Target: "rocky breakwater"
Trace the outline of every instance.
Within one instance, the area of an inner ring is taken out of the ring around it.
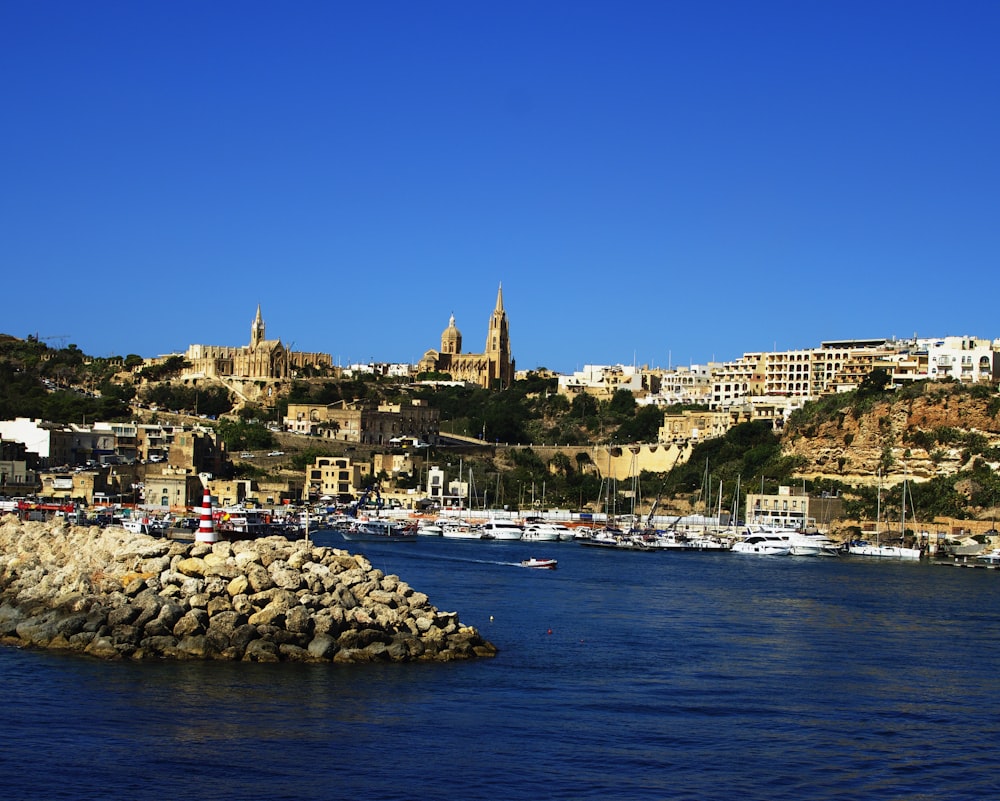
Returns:
[[[258,540],[209,544],[171,542],[114,528],[105,529],[22,522],[9,517],[0,528],[0,642],[78,652],[101,658],[270,661],[368,662],[442,661],[493,656],[497,650],[473,628],[460,624],[456,613],[440,611],[398,577],[373,568],[365,557],[342,550],[272,537]]]

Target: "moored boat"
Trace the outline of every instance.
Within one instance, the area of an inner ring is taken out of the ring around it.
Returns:
[[[848,553],[852,555],[869,557],[899,559],[920,559],[922,553],[919,548],[911,548],[900,545],[884,545],[877,541],[874,544],[866,540],[859,540],[849,543]]]
[[[479,527],[461,520],[447,520],[440,523],[442,537],[450,539],[460,539],[475,540],[484,539]]]
[[[352,541],[380,542],[389,541],[417,541],[417,532],[415,527],[407,526],[397,521],[382,519],[371,519],[367,520],[355,520],[348,526],[339,531],[345,540]]]
[[[512,520],[493,518],[483,523],[479,528],[482,538],[487,539],[493,539],[499,541],[514,541],[522,539],[523,533],[522,527]]]
[[[790,554],[791,547],[787,538],[776,532],[760,532],[749,532],[743,539],[735,543],[731,549],[733,553],[773,556],[786,556]]]
[[[563,539],[570,539],[574,537],[574,532],[566,526],[562,524],[545,522],[531,522],[524,527],[521,539],[528,541],[557,541]]]
[[[590,547],[597,547],[609,549],[640,551],[651,551],[658,550],[640,536],[634,536],[619,529],[609,528],[591,530],[590,535],[585,537],[578,537],[577,541],[582,545]]]

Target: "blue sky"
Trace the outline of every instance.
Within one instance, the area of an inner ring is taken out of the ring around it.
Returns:
[[[571,371],[585,364],[632,363],[667,366],[736,358],[745,351],[807,348],[829,339],[959,335],[1000,337],[996,300],[1000,283],[1000,4],[993,2],[690,2],[69,2],[0,2],[0,254],[4,293],[0,333],[63,336],[91,355],[170,353],[194,344],[243,345],[259,302],[271,336],[299,350],[330,352],[336,361],[416,361],[439,340],[453,312],[467,352],[480,352],[501,282],[517,367]]]

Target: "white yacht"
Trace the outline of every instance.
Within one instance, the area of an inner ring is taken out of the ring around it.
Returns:
[[[530,523],[524,527],[521,539],[528,541],[553,541],[573,539],[575,533],[570,528],[562,524],[538,521]]]
[[[749,531],[743,539],[735,543],[731,549],[733,553],[779,556],[789,555],[791,551],[791,544],[786,536],[787,532],[776,532],[760,530],[758,531]]]
[[[501,519],[493,518],[483,523],[479,528],[482,538],[508,541],[518,540],[522,539],[523,533],[522,527],[513,520]]]
[[[839,552],[838,546],[824,534],[817,531],[811,532],[789,531],[781,533],[786,533],[790,547],[790,555],[797,556],[837,556]]]
[[[443,532],[443,526],[441,520],[422,520],[418,523],[417,534],[424,536],[442,536]]]
[[[921,552],[920,548],[910,548],[899,545],[881,545],[876,534],[876,540],[874,544],[866,540],[853,541],[848,548],[848,554],[869,557],[903,559],[921,559]]]
[[[441,537],[452,539],[466,539],[475,540],[482,539],[483,535],[479,527],[471,524],[465,521],[457,520],[440,521],[441,533]]]

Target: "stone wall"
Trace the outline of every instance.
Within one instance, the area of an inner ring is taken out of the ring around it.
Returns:
[[[461,624],[455,612],[442,612],[400,578],[373,568],[365,557],[342,550],[277,538],[209,544],[174,542],[131,533],[119,528],[105,529],[22,522],[9,515],[0,527],[0,642],[78,652],[101,658],[357,662],[382,661],[445,661],[495,655],[497,649],[472,628]]]

